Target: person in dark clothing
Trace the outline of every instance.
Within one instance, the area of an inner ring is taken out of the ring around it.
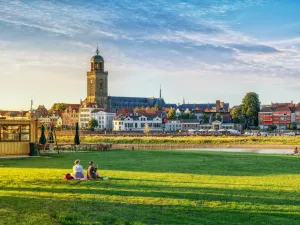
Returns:
[[[89,179],[93,179],[100,178],[100,176],[97,171],[98,169],[98,163],[96,167],[95,168],[94,163],[92,160],[90,163],[89,161],[89,166],[87,170],[87,178]]]
[[[299,151],[300,150],[296,147],[294,150],[294,155],[298,155]]]

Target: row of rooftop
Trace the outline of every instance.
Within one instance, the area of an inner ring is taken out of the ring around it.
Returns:
[[[232,108],[236,108],[237,106],[230,108],[228,103],[217,101],[215,103],[193,104],[182,104],[175,107],[163,107],[162,109],[158,110],[153,107],[131,108],[122,108],[118,110],[117,114],[130,115],[134,115],[135,112],[139,115],[160,115],[162,111],[167,111],[171,108],[175,108],[179,112],[183,112],[187,110],[193,113],[197,113],[224,112],[230,112]],[[65,110],[55,110],[60,103],[56,103],[48,110],[44,105],[40,105],[35,109],[31,110],[0,110],[0,117],[29,117],[29,114],[34,117],[43,117],[52,115],[61,116],[62,113],[79,113],[81,108],[95,108],[95,112],[101,110],[106,110],[104,109],[99,109],[98,105],[92,104],[87,105],[73,104],[65,103]],[[281,111],[285,112],[287,111],[291,112],[300,111],[300,103],[292,103],[272,103],[269,105],[261,105],[260,112],[277,112]]]

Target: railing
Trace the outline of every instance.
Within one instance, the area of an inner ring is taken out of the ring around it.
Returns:
[[[56,144],[51,144],[53,145],[53,149],[49,146],[50,144],[43,145],[39,145],[38,149],[40,153],[41,152],[55,152],[60,153],[58,152],[66,150],[71,151],[107,151],[112,150],[112,144],[108,143],[83,143],[79,145],[64,143],[58,143]]]

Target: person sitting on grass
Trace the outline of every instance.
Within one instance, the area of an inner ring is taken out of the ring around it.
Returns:
[[[96,167],[94,167],[94,163],[92,160],[90,163],[89,161],[89,166],[87,172],[87,178],[89,179],[93,179],[100,178],[100,176],[97,171],[98,167],[98,163]]]
[[[82,166],[80,165],[80,161],[78,158],[77,161],[76,159],[74,163],[76,164],[73,166],[73,175],[75,179],[78,178],[84,178],[84,172]]]

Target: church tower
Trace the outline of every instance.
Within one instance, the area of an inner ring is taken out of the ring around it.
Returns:
[[[104,61],[103,57],[99,55],[99,50],[97,45],[96,55],[91,58],[91,68],[89,72],[87,72],[87,103],[97,103],[101,106],[107,109],[108,105],[107,106],[108,90],[108,72],[104,70]]]

